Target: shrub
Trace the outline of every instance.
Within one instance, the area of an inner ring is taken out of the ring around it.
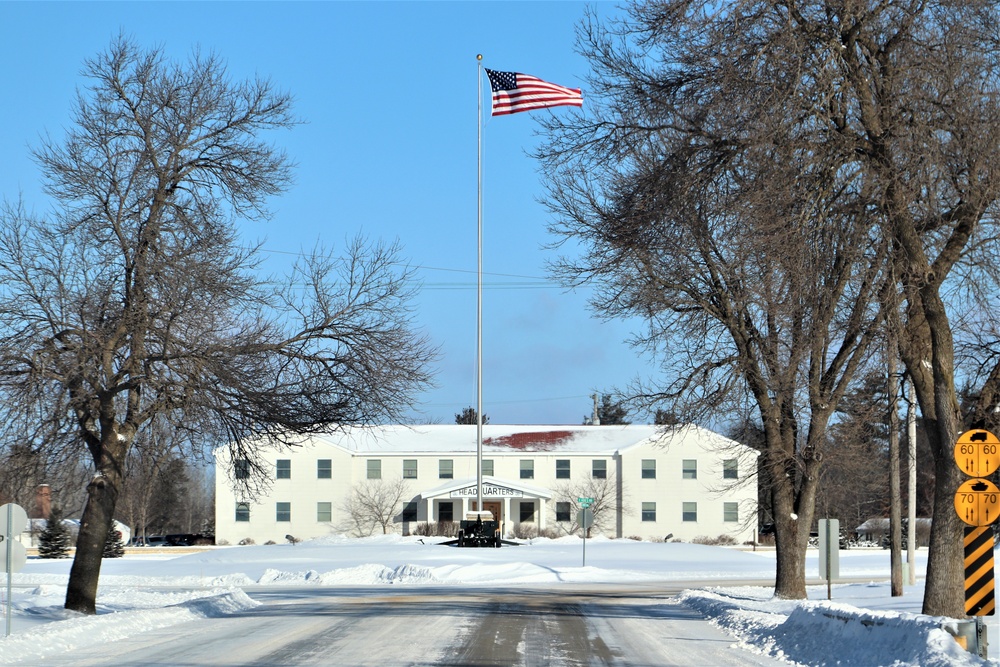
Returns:
[[[532,539],[538,536],[538,530],[536,525],[532,523],[519,523],[514,525],[513,536],[518,539]]]
[[[729,534],[722,534],[715,537],[703,536],[698,536],[692,540],[693,543],[698,544],[716,546],[722,546],[737,545],[737,540]]]
[[[458,522],[441,521],[443,522],[425,522],[417,524],[412,534],[420,536],[434,536],[453,537],[457,536],[459,526]]]
[[[254,539],[253,541],[253,538],[248,537],[241,540],[240,540],[238,544],[242,546],[249,545],[255,545],[256,543]]]

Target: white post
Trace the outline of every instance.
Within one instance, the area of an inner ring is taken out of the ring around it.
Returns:
[[[12,534],[13,503],[7,503],[6,528],[4,532],[6,559],[7,590],[6,599],[6,632],[5,636],[9,636],[11,632],[12,580],[12,561],[13,557]]]
[[[908,585],[915,585],[916,581],[915,543],[916,539],[916,491],[917,487],[916,466],[916,405],[914,385],[911,379],[908,389],[908,404],[907,415],[908,437],[908,504],[907,508],[908,524],[907,549],[908,577]]]

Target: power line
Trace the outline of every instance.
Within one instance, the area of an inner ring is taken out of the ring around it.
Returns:
[[[516,281],[484,283],[483,288],[492,291],[554,289],[564,289],[561,285],[546,277],[517,274],[492,272],[484,272],[483,275],[495,278],[509,278],[520,279]],[[450,291],[476,289],[476,282],[429,282],[420,284],[420,290],[437,291]],[[475,270],[397,263],[399,266],[413,270],[432,271],[476,275]],[[298,257],[305,257],[307,253],[260,248],[261,252],[265,253]]]

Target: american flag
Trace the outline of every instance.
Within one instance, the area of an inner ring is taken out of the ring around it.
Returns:
[[[496,116],[556,106],[582,106],[583,100],[581,89],[570,88],[547,82],[529,75],[512,72],[503,72],[486,69],[492,91],[492,115]]]

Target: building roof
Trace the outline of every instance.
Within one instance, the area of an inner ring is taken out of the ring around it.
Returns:
[[[664,427],[652,425],[496,425],[488,424],[483,426],[483,452],[493,454],[528,452],[542,453],[547,452],[612,455],[616,452],[663,438],[667,445],[671,439],[695,432],[700,439],[714,446],[733,446],[734,442],[711,431],[692,425],[664,431]],[[315,435],[309,438],[310,444],[335,446],[357,454],[381,453],[386,454],[455,453],[476,451],[476,427],[472,425],[390,425],[373,427],[350,427],[331,434]]]

